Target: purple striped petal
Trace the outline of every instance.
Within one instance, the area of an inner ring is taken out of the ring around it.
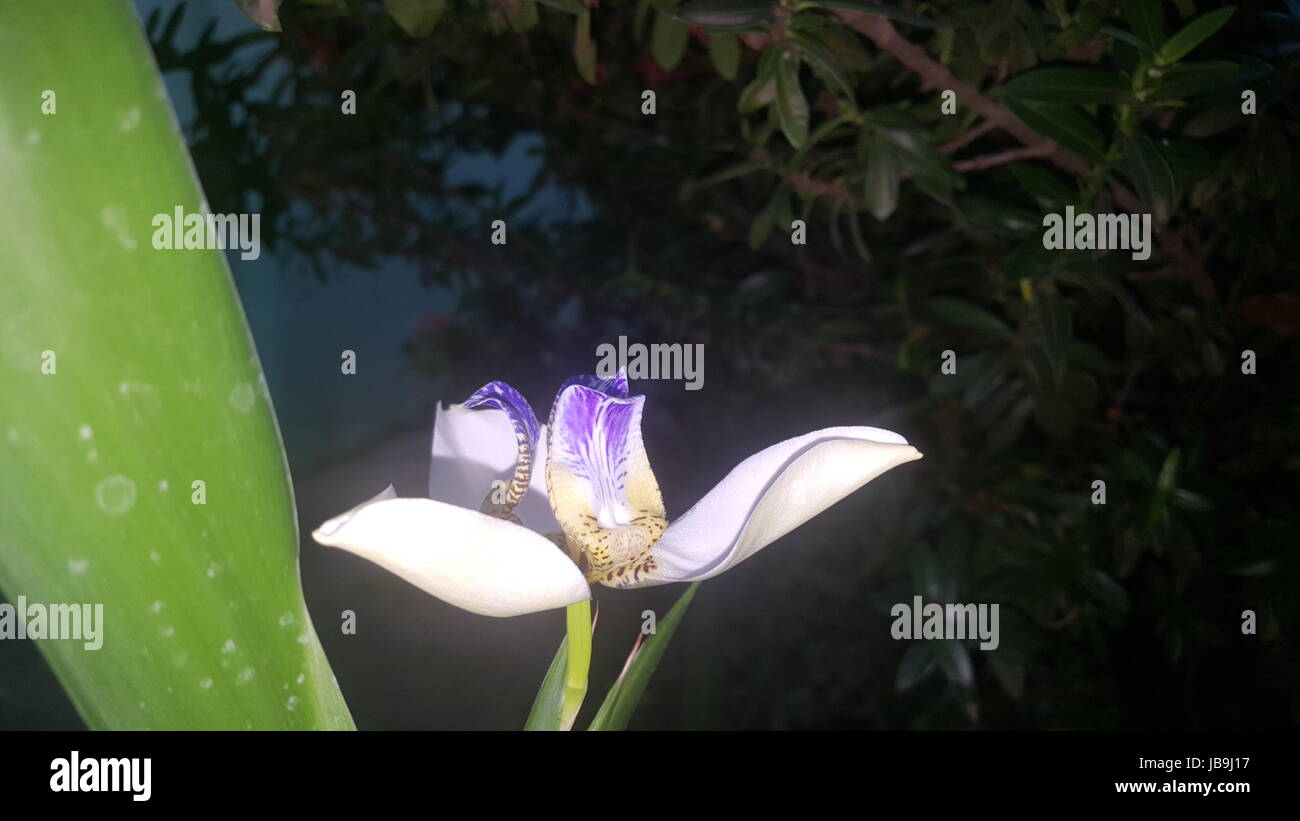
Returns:
[[[480,388],[461,405],[469,409],[492,408],[505,412],[515,433],[517,449],[515,470],[507,488],[504,501],[495,501],[491,489],[484,503],[484,511],[507,518],[526,493],[530,484],[533,458],[539,436],[539,423],[533,410],[523,395],[505,382],[493,381]]]
[[[623,398],[628,396],[628,384],[625,369],[619,369],[618,373],[613,378],[605,378],[595,375],[579,375],[572,377],[565,382],[557,392],[557,396],[571,385],[579,385],[593,389],[608,396]]]
[[[640,428],[644,396],[621,396],[572,381],[557,394],[548,426],[547,487],[552,508],[569,542],[582,549],[588,578],[641,576],[654,565],[648,553],[667,525],[661,494],[645,453]],[[618,390],[617,381],[611,381],[610,390]]]

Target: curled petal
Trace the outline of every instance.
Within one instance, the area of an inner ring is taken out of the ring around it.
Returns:
[[[662,498],[645,452],[640,431],[644,396],[621,398],[581,384],[571,384],[560,392],[553,405],[548,434],[547,485],[551,506],[569,542],[585,550],[589,579],[626,567],[623,573],[638,576],[645,570],[638,564],[666,527]]]
[[[471,510],[428,499],[410,498],[379,498],[323,523],[312,535],[322,545],[338,547],[372,561],[443,601],[481,615],[505,617],[558,608],[589,599],[591,592],[579,570],[553,542],[524,527]]]
[[[519,503],[529,488],[533,465],[534,451],[539,435],[539,426],[532,408],[523,396],[508,384],[500,381],[493,381],[483,386],[466,400],[461,406],[472,409],[493,408],[504,412],[512,425],[515,437],[516,453],[515,464],[511,479],[501,492],[492,492],[487,498],[485,511],[498,515],[509,515]]]
[[[571,385],[579,385],[590,388],[609,396],[620,398],[627,398],[629,391],[626,373],[624,369],[619,369],[615,376],[607,378],[596,375],[580,375],[572,377],[563,384],[557,392],[557,396],[563,393],[565,389]]]
[[[491,407],[475,411],[459,404],[437,409],[432,445],[432,459],[430,467],[429,494],[431,498],[459,506],[477,510],[497,480],[509,482],[515,474],[518,455],[518,442],[514,426],[506,412]],[[544,470],[532,470],[528,490],[513,512],[525,526],[542,533],[558,531],[559,527],[547,502]],[[540,427],[532,464],[545,464],[546,452],[545,428]]]
[[[901,464],[921,458],[921,454],[896,433],[869,427],[837,427],[820,430],[773,445],[743,461],[687,513],[672,523],[652,551],[653,565],[643,579],[615,585],[633,587],[709,578],[731,568],[881,474]]]

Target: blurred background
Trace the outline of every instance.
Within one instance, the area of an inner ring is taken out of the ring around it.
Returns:
[[[425,494],[434,408],[497,378],[520,388],[543,419],[562,380],[593,371],[602,342],[703,343],[704,389],[665,380],[632,384],[647,399],[643,434],[671,519],[684,512],[742,459],[776,441],[830,425],[872,424],[901,432],[927,457],[884,476],[724,576],[703,583],[631,726],[711,729],[1276,728],[1300,723],[1297,525],[1300,458],[1300,266],[1296,72],[1300,5],[1248,2],[1142,105],[1043,104],[1026,85],[1004,98],[1026,122],[1086,157],[1088,173],[1072,176],[1044,158],[957,166],[1015,145],[968,114],[943,115],[936,92],[825,9],[773,12],[771,2],[726,6],[751,31],[738,38],[667,17],[674,2],[604,2],[592,13],[575,2],[294,0],[283,3],[136,1],[213,212],[261,212],[262,258],[228,256],[274,400],[298,498],[305,597],[358,728],[518,729],[564,630],[560,611],[500,621],[453,609],[363,560],[313,544],[310,529],[394,483],[400,495]],[[909,3],[908,14],[943,16],[950,28],[894,23],[966,83],[992,90],[1041,66],[1081,65],[1128,79],[1143,47],[1125,2]],[[1095,213],[1114,210],[1108,174],[1135,191],[1179,242],[1138,263],[1127,253],[1045,252],[1041,216],[1072,204]],[[0,730],[83,726],[31,642],[0,642]],[[889,607],[912,597],[1001,604],[1001,646],[891,640]],[[664,615],[680,587],[600,591],[590,702],[614,681],[648,608]],[[792,136],[788,98],[741,113],[737,100],[763,96],[764,54],[789,35],[810,65],[798,86],[812,132]],[[1159,187],[1131,164],[1134,140],[1146,140],[1168,174]],[[1211,7],[1185,0],[1155,5],[1171,33]],[[808,244],[791,244],[788,225],[806,219]],[[489,242],[494,219],[508,221],[508,244]],[[356,611],[357,635],[340,634],[341,611]],[[1257,114],[1240,114],[1242,89],[1257,93]],[[957,353],[957,374],[939,372],[944,350]],[[340,373],[342,351],[356,352],[356,375]],[[341,113],[343,90],[356,91],[356,115]],[[1245,609],[1257,613],[1257,633],[1242,635]],[[1094,480],[1106,482],[1106,505],[1092,504]],[[641,113],[645,89],[656,92],[655,114]],[[1083,117],[1082,138],[1055,131]],[[1241,372],[1244,350],[1256,354],[1256,373]]]

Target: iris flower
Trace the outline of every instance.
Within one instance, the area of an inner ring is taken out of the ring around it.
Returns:
[[[548,424],[542,427],[524,396],[499,380],[486,384],[462,404],[438,409],[433,438],[430,498],[396,498],[391,490],[322,524],[312,535],[322,545],[340,547],[382,566],[439,599],[476,613],[504,618],[589,601],[593,582],[623,589],[706,579],[727,571],[889,469],[922,456],[897,433],[870,427],[829,427],[777,443],[744,460],[690,510],[670,524],[640,434],[645,396],[630,396],[623,373],[612,379],[581,375],[567,381],[556,394]]]

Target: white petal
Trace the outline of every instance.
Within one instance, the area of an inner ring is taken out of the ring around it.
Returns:
[[[430,499],[388,498],[369,502],[324,523],[312,535],[318,543],[342,548],[372,561],[443,601],[482,615],[511,616],[567,606],[590,598],[590,590],[579,570],[553,542],[526,528],[470,510]]]
[[[639,586],[709,578],[729,569],[891,468],[922,456],[897,433],[869,427],[837,427],[820,430],[773,445],[742,462],[684,516],[672,522],[652,552],[656,566]]]
[[[477,511],[495,480],[509,481],[514,472],[517,449],[516,437],[506,412],[495,409],[468,409],[456,404],[446,408],[438,406],[432,445],[429,492],[431,498]],[[561,529],[551,510],[546,493],[545,467],[546,461],[546,430],[543,426],[535,449],[530,489],[514,512],[525,526],[540,533],[557,532]]]

